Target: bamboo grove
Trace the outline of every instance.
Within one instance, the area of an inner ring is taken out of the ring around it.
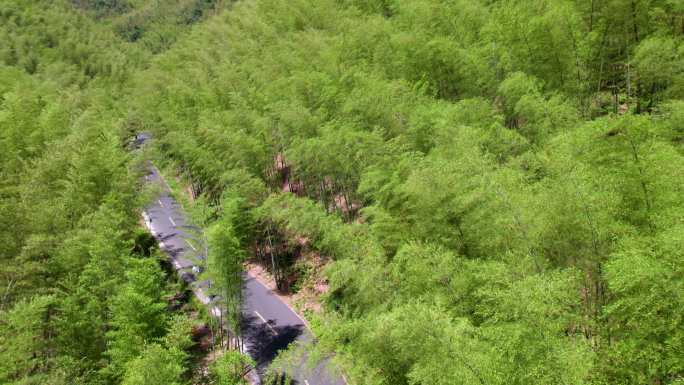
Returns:
[[[199,224],[208,228],[211,270],[237,314],[240,296],[234,290],[242,260],[249,259],[269,269],[283,292],[298,287],[293,261],[314,253],[324,261],[327,288],[321,313],[309,314],[321,356],[331,357],[351,384],[385,385],[522,384],[682,384],[684,375],[684,4],[674,0],[306,0],[174,1],[75,1],[54,3],[15,1],[0,5],[0,209],[0,291],[0,383],[189,384],[188,319],[165,309],[161,294],[170,284],[138,229],[137,211],[144,203],[134,156],[125,149],[126,138],[140,131],[152,132],[157,162],[189,183]],[[159,379],[144,378],[152,367]]]

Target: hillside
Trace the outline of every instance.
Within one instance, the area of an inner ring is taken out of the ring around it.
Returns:
[[[185,289],[164,266],[164,258],[140,224],[140,214],[154,195],[142,182],[142,162],[150,159],[163,171],[182,206],[208,241],[207,269],[202,276],[216,283],[215,292],[230,310],[230,326],[241,329],[241,269],[251,265],[306,317],[318,342],[306,354],[333,362],[349,384],[387,385],[470,384],[684,384],[684,5],[672,0],[450,0],[267,0],[213,1],[79,0],[58,2],[14,0],[0,4],[0,313],[0,383],[144,384],[238,383],[247,357],[229,351],[199,380],[196,365],[205,358],[191,339],[206,315],[190,301],[174,311],[168,299]],[[155,139],[144,152],[130,151],[129,140],[142,131]]]

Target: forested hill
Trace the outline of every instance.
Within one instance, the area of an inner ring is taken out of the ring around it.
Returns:
[[[157,15],[153,2],[133,4],[117,13],[99,14],[111,1],[4,0],[0,2],[0,384],[87,384],[170,385],[186,383],[192,321],[182,314],[167,312],[168,297],[176,287],[166,280],[149,237],[139,224],[140,209],[147,199],[139,183],[142,176],[137,157],[127,152],[124,125],[129,102],[121,91],[127,89],[131,76],[146,67],[155,52],[163,52],[169,45],[158,43],[158,36],[169,42],[191,28],[191,22]],[[147,12],[145,30],[138,40],[129,39],[119,25],[137,12]],[[168,1],[163,10],[173,13],[177,3]],[[159,30],[166,27],[176,35]]]
[[[684,4],[675,0],[245,0],[229,3],[199,0],[11,1],[0,5],[0,382],[14,384],[194,384],[187,317],[166,310],[164,292],[172,290],[139,227],[138,212],[146,200],[136,156],[126,151],[126,140],[142,130],[153,134],[155,162],[191,186],[194,221],[208,229],[213,250],[241,250],[258,263],[268,249],[271,273],[282,287],[300,288],[312,274],[302,260],[310,257],[326,268],[314,284],[324,287],[321,311],[308,314],[321,356],[332,357],[351,385],[512,384],[684,384]],[[234,260],[232,252],[211,259]]]

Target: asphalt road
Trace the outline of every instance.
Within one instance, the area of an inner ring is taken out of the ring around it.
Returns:
[[[170,263],[182,279],[186,281],[197,298],[208,307],[212,314],[218,316],[223,309],[215,303],[210,293],[211,282],[198,280],[199,268],[205,267],[205,244],[193,234],[198,234],[200,230],[192,227],[178,204],[170,195],[168,187],[160,176],[158,170],[150,164],[146,182],[161,185],[161,193],[144,211],[143,216],[149,229],[159,242],[161,249],[168,255]],[[243,284],[243,340],[245,351],[256,361],[258,372],[262,374],[279,352],[293,342],[303,343],[304,349],[313,341],[312,335],[298,315],[294,312],[271,291],[257,280],[245,274]],[[294,378],[293,384],[310,385],[345,385],[342,376],[332,376],[325,361],[314,366],[307,363],[305,356],[287,370],[288,377]]]

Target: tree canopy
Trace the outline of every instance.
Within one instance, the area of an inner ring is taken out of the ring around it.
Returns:
[[[282,290],[297,286],[297,260],[313,254],[324,266],[322,310],[311,318],[319,348],[343,370],[350,384],[386,385],[471,384],[681,384],[684,380],[684,237],[684,5],[674,0],[451,0],[243,0],[232,2],[201,0],[107,0],[42,1],[12,0],[0,5],[0,248],[0,383],[187,384],[185,347],[162,297],[167,280],[154,254],[137,244],[140,209],[145,203],[138,157],[125,149],[132,134],[142,131],[153,133],[155,160],[188,184],[209,239],[208,273],[239,329],[240,279],[244,259],[265,264]],[[237,383],[246,358],[228,353],[212,367],[215,383]]]

